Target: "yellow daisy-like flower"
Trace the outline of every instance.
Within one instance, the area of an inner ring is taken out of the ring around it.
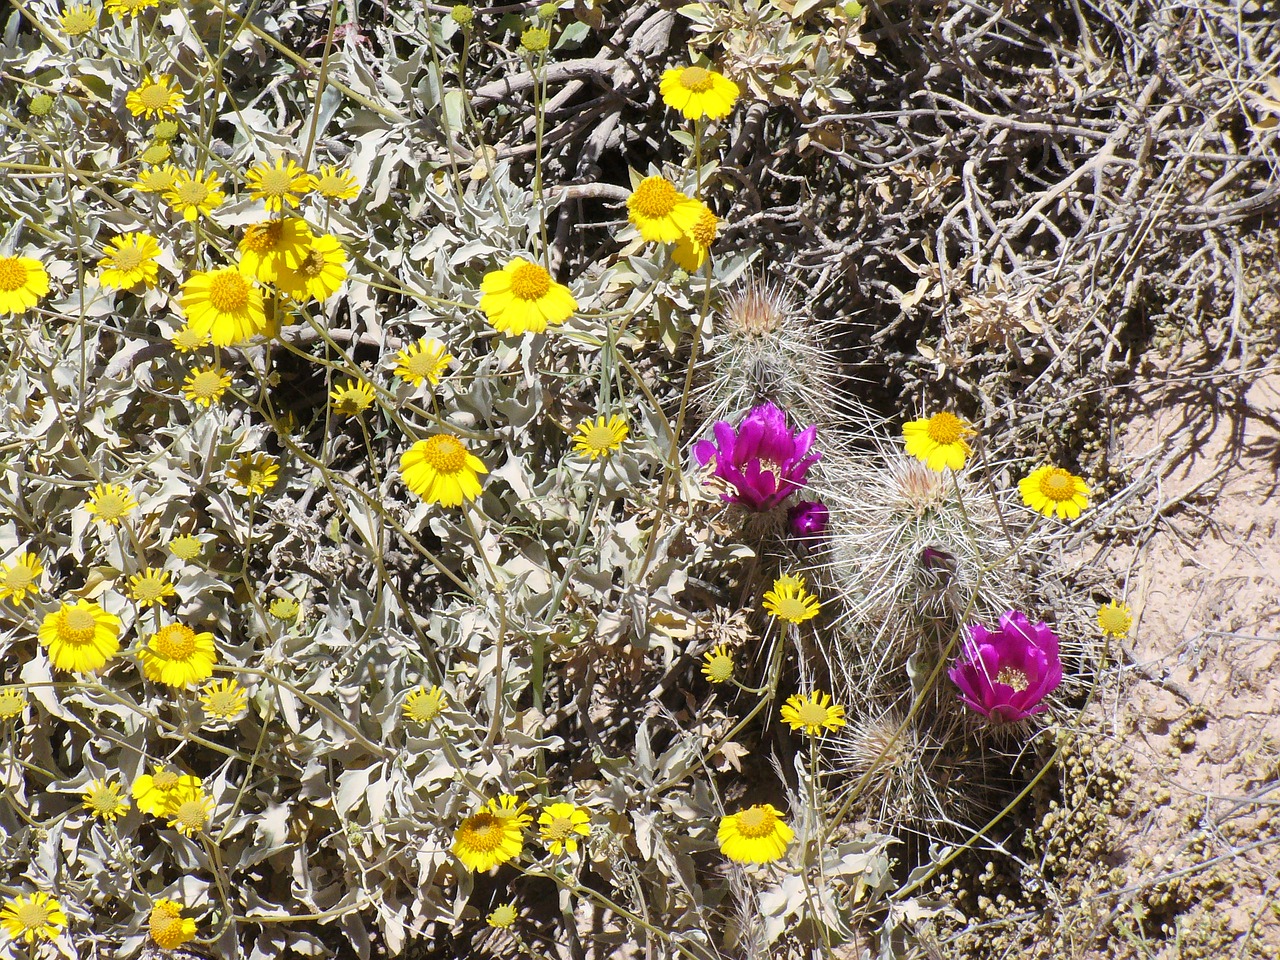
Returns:
[[[314,238],[309,227],[304,220],[294,217],[286,217],[249,225],[238,247],[240,254],[239,269],[265,283],[274,283],[281,268],[297,268],[307,256]]]
[[[38,941],[54,940],[67,925],[67,917],[58,901],[46,893],[37,892],[29,895],[19,895],[4,902],[0,910],[0,924],[11,938],[33,944]]]
[[[186,398],[198,405],[206,408],[219,401],[231,384],[233,378],[218,365],[214,364],[193,370],[184,381],[183,393]]]
[[[227,467],[226,473],[229,479],[234,483],[247,495],[263,494],[277,483],[279,475],[279,469],[276,459],[264,453],[242,454]]]
[[[716,684],[727,682],[732,679],[735,671],[735,662],[726,645],[721,644],[706,652],[703,659],[702,673],[709,682]]]
[[[141,192],[160,194],[167,193],[174,188],[183,172],[176,166],[169,163],[162,166],[140,171],[138,180],[132,184],[132,188]]]
[[[78,37],[96,28],[99,20],[99,11],[87,4],[76,4],[66,7],[59,17],[59,26],[63,33],[70,37]]]
[[[137,508],[138,504],[127,487],[121,484],[99,484],[94,488],[84,508],[99,521],[111,525],[119,524],[121,519]]]
[[[160,815],[168,820],[168,825],[186,836],[192,836],[204,830],[212,816],[214,809],[212,799],[205,793],[200,777],[181,775],[172,789],[165,794],[165,802]]]
[[[500,270],[488,272],[482,280],[480,306],[491,326],[507,336],[519,336],[528,332],[543,333],[549,325],[559,325],[577,310],[578,305],[568,287],[553,281],[545,268],[517,256]]]
[[[764,594],[764,610],[777,618],[798,624],[817,616],[821,608],[820,602],[815,596],[807,592],[804,579],[787,574],[776,579],[772,590]]]
[[[247,693],[244,688],[237,680],[225,678],[213,681],[204,687],[200,697],[200,701],[206,715],[221,721],[230,721],[239,717],[247,708]]]
[[[273,598],[268,610],[269,614],[279,620],[288,621],[296,618],[300,608],[300,604],[296,598],[289,596]]]
[[[630,222],[636,226],[646,241],[673,243],[688,235],[692,235],[701,217],[704,205],[678,191],[671,182],[660,176],[651,176],[641,181],[627,201]]]
[[[1113,600],[1099,607],[1097,614],[1097,621],[1102,632],[1106,635],[1119,639],[1126,637],[1132,627],[1133,621],[1131,608],[1125,602]]]
[[[350,200],[359,195],[361,188],[359,183],[350,172],[333,165],[321,165],[313,178],[315,191],[330,200]]]
[[[531,817],[524,813],[525,806],[509,795],[503,795],[496,800],[492,800],[463,821],[457,829],[451,851],[467,868],[476,871],[487,871],[520,855],[523,848],[523,828],[531,822]]]
[[[692,273],[700,269],[709,255],[709,248],[717,237],[720,220],[706,205],[699,202],[700,206],[699,218],[690,232],[680,238],[672,254],[673,261],[687,272]]]
[[[722,853],[735,862],[763,864],[780,859],[785,853],[787,846],[794,837],[794,832],[783,819],[779,811],[769,804],[758,804],[721,819],[717,835],[717,839]]]
[[[25,690],[15,687],[0,688],[0,720],[9,720],[15,718],[21,714],[25,708],[27,700]]]
[[[170,797],[176,789],[180,781],[180,774],[159,764],[153,767],[153,774],[142,774],[137,777],[131,787],[131,795],[139,810],[149,815],[163,816]]]
[[[557,855],[567,852],[571,854],[578,852],[578,836],[590,836],[590,815],[588,811],[566,802],[558,802],[549,805],[543,809],[538,819],[540,837],[552,854]]]
[[[107,612],[97,602],[80,599],[73,604],[63,603],[58,610],[48,614],[44,617],[38,632],[39,642],[49,650],[49,655],[56,669],[74,673],[97,672],[119,651],[121,622],[117,616]]]
[[[175,351],[181,354],[193,352],[209,345],[211,341],[208,331],[196,331],[188,324],[184,324],[181,328],[177,329],[169,339]]]
[[[112,822],[129,809],[129,801],[121,795],[122,786],[117,782],[100,779],[94,779],[82,794],[83,801],[82,806],[95,817]]]
[[[163,950],[173,950],[187,943],[195,937],[197,926],[195,919],[182,917],[183,904],[167,899],[160,899],[154,902],[148,921],[150,936],[157,946]]]
[[[372,385],[365,381],[348,381],[346,384],[331,391],[330,398],[334,413],[340,416],[352,417],[359,416],[375,402],[376,393]]]
[[[38,557],[29,551],[24,551],[11,562],[0,567],[0,600],[8,599],[17,606],[25,603],[27,594],[36,595],[39,590],[39,578],[44,569]]]
[[[172,538],[168,544],[169,552],[183,561],[190,561],[199,556],[203,548],[203,544],[195,534],[182,534]]]
[[[445,434],[439,434],[417,442],[401,456],[400,465],[404,481],[411,491],[428,503],[436,503],[447,507],[458,506],[479,496],[482,489],[478,476],[489,472],[482,461],[468,451],[458,438]]]
[[[688,119],[721,119],[730,113],[740,93],[738,85],[720,74],[697,65],[681,68],[674,68],[664,71],[659,87],[663,101],[670,107],[681,112]]]
[[[173,185],[165,194],[165,201],[187,221],[192,222],[200,215],[211,216],[213,211],[225,200],[225,194],[220,190],[221,182],[216,172],[205,173],[199,170],[192,172],[180,170]]]
[[[155,239],[146,233],[130,232],[114,238],[104,248],[105,256],[98,262],[100,283],[105,287],[126,290],[136,289],[139,285],[149,288],[156,286],[158,275],[158,265],[155,259],[162,251]]]
[[[946,468],[961,470],[972,451],[966,438],[975,435],[976,431],[951,413],[942,412],[923,419],[919,419],[906,423],[903,427],[906,453],[925,464],[930,470],[941,471]]]
[[[834,730],[846,725],[844,706],[831,703],[831,696],[820,691],[813,691],[807,698],[803,695],[797,694],[790,697],[780,710],[781,719],[790,726],[793,731],[802,730],[810,736],[819,736],[826,730]]]
[[[410,692],[406,698],[402,707],[402,713],[405,719],[424,726],[428,725],[439,717],[448,704],[447,698],[439,686],[433,686],[428,689],[421,686]]]
[[[618,415],[608,417],[600,416],[595,421],[587,420],[578,426],[573,441],[574,450],[594,461],[603,458],[607,458],[620,448],[630,432],[624,419]]]
[[[140,14],[143,9],[159,5],[160,0],[105,0],[104,5],[106,9],[114,15],[121,17]]]
[[[1049,517],[1056,513],[1059,518],[1074,519],[1088,506],[1089,488],[1083,479],[1061,468],[1044,465],[1019,482],[1019,488],[1024,504]]]
[[[37,304],[39,300],[49,292],[50,287],[48,275],[42,264],[36,259],[18,256],[0,256],[0,314],[12,315],[24,312]]]
[[[442,342],[434,338],[423,337],[415,343],[402,349],[396,356],[395,375],[417,387],[425,380],[434,386],[438,384],[444,371],[453,359]]]
[[[127,93],[125,101],[126,106],[134,116],[143,116],[147,118],[157,118],[176,113],[183,105],[184,101],[183,93],[174,87],[174,79],[171,75],[161,74],[153,78],[147,78],[136,88]]]
[[[309,298],[323,301],[333,294],[349,276],[345,266],[347,258],[341,243],[333,235],[325,234],[311,240],[300,261],[295,265],[285,263],[277,266],[276,284],[282,292],[297,301],[303,301]]]
[[[138,653],[147,677],[156,682],[175,687],[187,687],[211,677],[217,656],[212,632],[197,633],[182,623],[173,623],[165,626],[152,635]]]
[[[262,295],[240,271],[232,266],[194,274],[182,284],[181,306],[188,319],[188,325],[194,332],[209,334],[213,344],[220,347],[238,344],[257,334],[264,334],[269,329]]]
[[[128,595],[141,609],[157,604],[164,606],[167,599],[176,595],[169,571],[154,567],[148,567],[128,580]]]
[[[517,911],[512,901],[500,905],[487,916],[487,924],[491,927],[498,929],[508,929],[513,926],[517,918]]]
[[[263,162],[248,170],[245,177],[252,199],[263,200],[267,211],[281,212],[286,204],[296,208],[299,204],[299,199],[315,187],[314,178],[292,160],[279,157],[273,163]]]

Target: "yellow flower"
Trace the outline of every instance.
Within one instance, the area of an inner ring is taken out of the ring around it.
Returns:
[[[44,569],[37,555],[25,550],[10,563],[0,567],[0,600],[8,599],[17,606],[25,603],[27,594],[36,595],[39,590],[39,578]]]
[[[396,356],[395,375],[417,387],[425,380],[434,385],[439,383],[442,373],[454,358],[448,353],[443,343],[437,339],[424,337],[415,343],[402,349]]]
[[[25,691],[21,688],[15,687],[0,688],[0,720],[8,720],[19,716],[25,708],[27,700]]]
[[[104,248],[104,257],[99,260],[99,280],[104,287],[127,290],[134,289],[140,285],[149,288],[156,286],[158,276],[158,265],[155,258],[162,252],[156,240],[148,234],[139,232],[129,232],[114,238]]]
[[[449,507],[460,505],[479,496],[482,487],[477,476],[489,472],[484,464],[468,450],[458,438],[446,434],[439,434],[417,442],[401,456],[400,464],[404,481],[412,492],[427,502]]]
[[[140,811],[155,816],[163,816],[170,796],[177,788],[180,778],[179,774],[161,765],[155,765],[153,774],[142,774],[137,777],[131,787],[131,795]]]
[[[113,14],[120,17],[138,14],[146,8],[159,5],[160,0],[105,0],[104,5],[107,10]]]
[[[198,537],[193,534],[182,534],[172,538],[168,544],[169,551],[175,556],[184,561],[190,561],[199,556],[203,546]]]
[[[376,398],[376,394],[372,385],[364,381],[349,381],[344,385],[335,389],[329,393],[335,415],[351,417],[359,416],[373,404]]]
[[[440,687],[434,685],[428,689],[420,686],[409,693],[402,707],[402,712],[405,719],[424,726],[428,725],[437,718],[447,706],[447,699]]]
[[[138,504],[127,487],[121,484],[99,484],[95,486],[84,508],[99,521],[111,525],[119,524],[121,519],[137,508]]]
[[[207,407],[219,401],[232,382],[232,377],[216,364],[194,369],[184,381],[183,393],[191,401],[200,406]]]
[[[333,235],[325,234],[311,240],[300,261],[295,265],[285,263],[277,266],[276,284],[282,292],[297,301],[303,301],[309,298],[323,301],[335,292],[349,275],[344,265],[347,259],[341,243]]]
[[[245,177],[252,198],[263,200],[267,211],[281,212],[285,204],[296,209],[300,198],[315,187],[314,178],[292,160],[280,157],[273,163],[263,162],[248,170]]]
[[[946,468],[961,470],[972,451],[966,437],[975,435],[977,431],[949,412],[941,412],[924,419],[919,419],[906,423],[903,427],[906,453],[925,464],[930,470],[941,471]]]
[[[221,347],[238,344],[257,334],[266,333],[268,325],[262,295],[240,271],[232,266],[208,271],[195,273],[182,284],[181,306],[188,319],[188,324],[195,333],[208,333],[214,345]]]
[[[1075,519],[1088,506],[1089,488],[1082,479],[1061,468],[1044,465],[1019,482],[1019,488],[1024,504],[1049,517],[1056,513],[1059,518]]]
[[[175,596],[176,592],[172,584],[169,572],[157,567],[149,567],[129,579],[128,595],[141,608],[146,608],[156,604],[163,606],[169,597]]]
[[[566,802],[556,802],[545,807],[538,818],[540,837],[552,854],[559,855],[565,852],[572,854],[577,852],[579,836],[587,837],[590,833],[590,815],[588,811]]]
[[[276,597],[271,603],[268,610],[271,616],[283,621],[292,620],[296,618],[300,608],[298,601],[293,596]]]
[[[703,206],[700,202],[679,192],[671,182],[660,176],[651,176],[641,181],[627,201],[630,222],[636,226],[645,240],[657,242],[672,243],[692,234],[700,219]]]
[[[803,695],[797,694],[790,697],[780,710],[781,719],[790,726],[793,731],[804,730],[809,736],[820,736],[824,730],[834,730],[846,725],[844,706],[831,703],[831,696],[820,691],[813,691],[807,698]]]
[[[212,632],[197,633],[185,624],[172,623],[158,629],[138,651],[146,676],[153,681],[176,687],[186,687],[210,678],[217,658]]]
[[[59,24],[62,32],[71,37],[76,37],[84,34],[97,27],[99,18],[99,11],[86,4],[75,4],[65,8],[59,19]]]
[[[200,778],[188,775],[181,775],[172,789],[165,794],[165,801],[160,816],[166,818],[170,826],[186,836],[191,836],[201,832],[206,826],[214,811],[212,800],[204,791]]]
[[[129,801],[121,795],[121,784],[103,779],[94,779],[82,794],[83,802],[82,806],[94,816],[107,821],[113,821],[129,809]]]
[[[466,867],[474,871],[487,871],[520,855],[523,848],[523,828],[532,821],[524,812],[525,806],[509,795],[503,795],[496,800],[492,800],[462,821],[456,831],[451,851]]]
[[[487,272],[482,280],[480,306],[491,326],[507,336],[544,332],[549,325],[559,325],[579,307],[569,288],[552,280],[547,269],[516,256],[501,270]]]
[[[296,217],[286,217],[249,225],[239,245],[240,256],[239,269],[248,275],[253,276],[263,283],[274,283],[281,268],[295,268],[301,264],[310,250],[314,238],[306,222]]]
[[[161,74],[154,78],[147,78],[136,88],[127,93],[125,101],[126,106],[134,116],[143,116],[149,118],[156,118],[175,113],[183,106],[184,99],[181,91],[174,88],[174,79],[171,75]]]
[[[500,905],[488,915],[487,922],[489,926],[498,929],[508,929],[513,926],[517,918],[517,912],[513,903],[509,902]]]
[[[732,679],[735,669],[735,663],[725,644],[721,644],[709,650],[705,655],[701,672],[708,681],[715,684],[723,683]]]
[[[119,650],[121,622],[117,616],[107,612],[96,602],[80,599],[73,604],[63,603],[57,611],[48,614],[44,617],[38,632],[39,642],[49,650],[49,655],[56,669],[75,673],[96,672]]]
[[[360,193],[360,185],[353,175],[347,171],[332,165],[321,165],[314,177],[314,190],[321,195],[332,200],[352,200]]]
[[[1100,628],[1104,634],[1119,639],[1124,638],[1129,632],[1133,624],[1132,611],[1127,603],[1113,600],[1100,607],[1097,613],[1097,620]]]
[[[176,137],[180,131],[180,126],[178,122],[173,120],[162,120],[154,125],[151,131],[153,137],[157,143],[166,143]]]
[[[188,323],[175,331],[170,339],[170,343],[177,352],[181,354],[189,353],[209,345],[210,339],[208,332],[198,332],[192,329]]]
[[[217,173],[211,171],[207,175],[202,171],[189,172],[180,170],[173,185],[165,194],[165,200],[177,212],[182,214],[185,220],[192,222],[200,215],[208,216],[225,200],[225,195],[220,188],[221,184]]]
[[[201,704],[206,715],[222,721],[230,721],[240,716],[247,707],[247,692],[237,680],[225,678],[213,681],[204,687],[200,697]]]
[[[663,101],[670,107],[681,112],[687,119],[699,119],[704,118],[719,119],[729,115],[740,92],[737,84],[718,73],[698,66],[664,70],[659,87]]]
[[[588,419],[578,426],[572,445],[576,451],[594,461],[602,457],[606,458],[619,449],[630,433],[624,418],[618,415],[607,417],[599,416],[594,423]]]
[[[197,927],[195,919],[182,917],[183,904],[167,899],[160,899],[154,902],[148,921],[151,938],[163,950],[174,950],[195,938]]]
[[[67,924],[67,917],[58,901],[46,893],[37,892],[29,895],[19,895],[6,901],[0,909],[0,924],[11,938],[33,944],[38,940],[53,940]]]
[[[699,216],[691,231],[680,238],[672,254],[673,261],[687,272],[692,273],[700,269],[707,258],[710,246],[717,236],[720,221],[708,206],[699,202],[700,209]]]
[[[133,189],[143,192],[161,194],[166,193],[173,189],[183,174],[179,168],[171,164],[166,164],[162,166],[140,172],[138,181],[132,184]]]
[[[794,837],[794,831],[786,824],[778,810],[769,804],[758,804],[721,819],[717,836],[721,851],[732,860],[741,863],[767,863],[781,858],[785,853],[787,846]]]
[[[804,578],[783,575],[775,580],[772,590],[764,594],[764,609],[775,617],[797,624],[815,617],[819,614],[821,607],[817,598],[806,591]]]
[[[275,459],[264,453],[242,454],[227,467],[227,476],[233,482],[247,495],[263,494],[277,483],[279,475],[279,468]]]
[[[169,160],[172,156],[172,150],[168,143],[164,142],[151,143],[140,155],[142,162],[150,165],[161,164]]]
[[[0,256],[0,314],[19,314],[36,305],[41,297],[46,295],[50,288],[48,275],[41,263],[33,258],[17,256]]]

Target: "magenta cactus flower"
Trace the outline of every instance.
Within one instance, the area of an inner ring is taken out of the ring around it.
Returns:
[[[791,507],[788,512],[788,518],[789,528],[793,535],[800,537],[810,537],[819,535],[828,527],[829,517],[829,509],[820,501],[800,501]]]
[[[969,626],[962,657],[949,672],[950,679],[960,688],[963,703],[996,723],[1014,722],[1044,711],[1047,707],[1042,700],[1059,686],[1063,676],[1059,650],[1059,639],[1044,622],[1031,624],[1023,613],[1011,610],[1001,615],[999,629],[994,632],[977,623]]]
[[[789,495],[805,486],[808,469],[820,459],[820,454],[809,452],[818,429],[815,424],[795,435],[787,427],[785,414],[771,402],[751,409],[737,430],[726,421],[717,421],[712,428],[716,441],[702,440],[694,445],[694,454],[700,465],[706,465],[714,456],[715,466],[714,475],[732,485],[736,492],[722,495],[723,500],[739,503],[753,511],[763,512],[780,505]]]

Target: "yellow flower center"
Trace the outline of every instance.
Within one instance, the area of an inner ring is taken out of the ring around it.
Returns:
[[[179,661],[186,660],[194,652],[196,644],[196,636],[193,630],[182,624],[171,624],[162,628],[151,639],[150,646],[153,651],[165,659]]]
[[[99,816],[107,816],[115,813],[119,805],[119,797],[108,788],[97,787],[89,792],[85,799],[92,813]]]
[[[113,253],[112,260],[116,269],[123,272],[130,272],[137,269],[146,259],[142,251],[135,246],[125,246]]]
[[[299,274],[309,279],[317,278],[326,266],[326,259],[324,253],[314,248],[309,250],[306,256],[296,269]]]
[[[247,304],[249,299],[250,285],[235,269],[225,269],[217,274],[209,283],[209,302],[219,312],[230,313],[242,310]]]
[[[826,725],[829,718],[827,708],[811,700],[805,699],[796,710],[796,716],[800,723],[807,727]]]
[[[461,471],[465,466],[467,453],[466,449],[460,441],[453,437],[445,435],[439,435],[429,438],[422,450],[423,459],[440,474],[452,474]]]
[[[1041,477],[1039,485],[1041,493],[1051,501],[1060,502],[1071,500],[1074,495],[1075,487],[1073,476],[1062,468],[1052,468]]]
[[[568,839],[574,832],[574,823],[569,817],[556,816],[548,823],[543,826],[544,834],[547,840],[563,842]]]
[[[140,87],[137,91],[138,99],[146,109],[154,111],[164,109],[168,106],[170,99],[170,91],[166,84],[153,82]]]
[[[168,904],[157,904],[151,914],[149,925],[150,933],[154,941],[163,949],[173,949],[186,941],[181,914]]]
[[[1100,609],[1098,618],[1101,628],[1105,632],[1115,634],[1122,634],[1127,633],[1131,624],[1129,614],[1121,607],[1105,606]]]
[[[695,243],[704,247],[708,246],[715,240],[718,230],[719,219],[708,209],[703,209],[691,232],[691,236]]]
[[[426,351],[413,353],[408,355],[403,362],[405,368],[412,376],[428,378],[435,372],[438,362],[434,356]]]
[[[931,440],[940,445],[951,445],[960,441],[964,434],[964,425],[957,417],[949,413],[943,412],[935,414],[929,418],[926,433]]]
[[[134,599],[140,603],[147,604],[154,603],[162,599],[166,593],[165,589],[166,583],[162,580],[154,576],[144,576],[136,582],[133,588]]]
[[[113,490],[109,490],[98,496],[94,504],[97,517],[103,521],[110,522],[120,519],[128,509],[128,505],[124,496]]]
[[[1009,666],[1003,666],[997,675],[996,681],[1011,687],[1016,691],[1020,692],[1026,690],[1029,686],[1029,680],[1026,674],[1022,671],[1016,668]]]
[[[5,573],[3,582],[6,589],[12,592],[24,592],[32,587],[35,577],[30,568],[23,564],[19,563]]]
[[[28,276],[28,269],[17,257],[0,257],[0,292],[9,292],[19,290],[26,284]]]
[[[188,534],[175,537],[169,544],[170,552],[179,559],[188,560],[194,559],[200,553],[201,543],[198,538],[193,535]]]
[[[676,206],[678,199],[678,192],[670,182],[660,177],[650,177],[641,182],[630,199],[630,205],[640,216],[651,219],[658,219],[669,215]]]
[[[776,616],[786,621],[798,622],[808,618],[809,612],[803,600],[793,596],[780,597],[776,603]]]
[[[46,902],[37,902],[33,900],[22,900],[14,903],[12,908],[15,919],[22,925],[24,930],[36,930],[46,925],[51,917],[52,911]]]
[[[25,698],[20,694],[13,691],[0,692],[0,719],[8,719],[16,716],[21,713],[25,705]]]
[[[440,715],[442,708],[442,701],[428,693],[414,698],[408,705],[408,711],[411,718],[417,723],[426,724],[430,722]]]
[[[189,382],[189,390],[198,399],[211,401],[217,399],[223,391],[222,375],[218,369],[207,369],[196,373]]]
[[[696,66],[691,66],[683,70],[679,79],[681,86],[696,93],[706,93],[712,88],[714,80],[713,75],[706,69]]]
[[[259,191],[269,197],[276,198],[281,198],[290,191],[293,177],[289,169],[286,167],[279,169],[272,168],[261,172],[259,179]]]
[[[242,245],[245,250],[254,252],[261,255],[271,251],[279,244],[283,232],[282,221],[274,220],[264,224],[253,224],[247,228]]]
[[[153,785],[155,789],[161,792],[166,792],[173,789],[178,782],[179,776],[176,772],[168,770],[162,770],[155,773],[153,777]]]
[[[63,611],[58,628],[58,638],[65,642],[78,645],[86,644],[92,640],[96,632],[97,622],[91,610],[76,607]]]
[[[551,281],[549,273],[542,267],[531,263],[525,262],[516,267],[512,272],[511,279],[511,292],[516,298],[526,301],[535,301],[541,299],[550,289]]]
[[[206,712],[219,717],[227,717],[239,712],[242,704],[238,689],[231,687],[219,687],[212,690],[205,699],[204,704]]]
[[[491,852],[500,846],[505,833],[501,819],[486,811],[472,816],[465,822],[461,832],[461,840],[465,845],[478,852]]]
[[[162,169],[157,171],[149,171],[143,174],[142,181],[144,189],[151,192],[165,192],[175,187],[176,179],[176,171],[171,169]]]
[[[605,451],[611,448],[616,442],[613,432],[607,424],[601,424],[597,423],[591,427],[583,437],[583,442],[592,450],[598,452]]]
[[[333,174],[326,174],[316,180],[316,191],[325,196],[335,196],[345,192],[347,188],[346,180],[341,175]]]
[[[737,815],[739,833],[744,837],[750,839],[757,839],[773,835],[778,819],[774,813],[765,807],[758,805],[743,811]]]
[[[181,203],[190,206],[199,206],[205,202],[209,193],[209,189],[204,182],[194,179],[189,179],[175,185],[174,189]]]
[[[733,676],[734,668],[733,660],[728,656],[716,655],[707,664],[707,672],[712,682],[722,683],[727,681]]]
[[[97,24],[97,14],[84,7],[71,8],[59,19],[65,33],[75,36],[85,33]]]
[[[174,809],[171,816],[185,832],[194,832],[203,828],[209,818],[203,800],[196,798],[186,800]]]

